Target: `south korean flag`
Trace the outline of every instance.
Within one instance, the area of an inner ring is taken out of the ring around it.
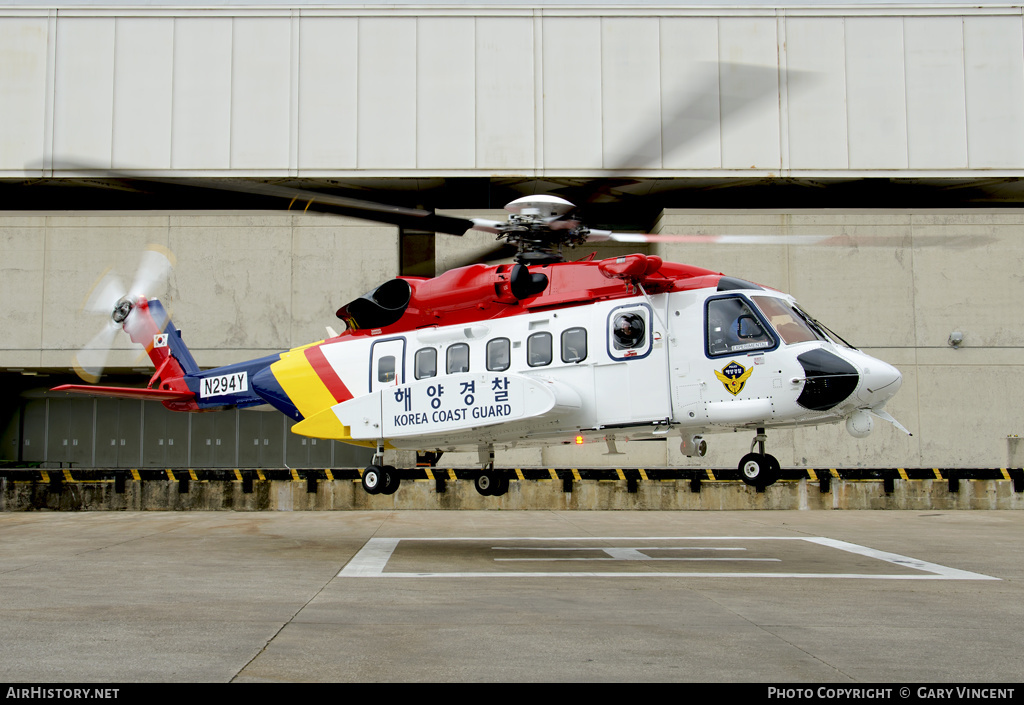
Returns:
[[[168,337],[166,333],[154,335],[154,339],[153,348],[163,348],[167,347],[168,343]]]

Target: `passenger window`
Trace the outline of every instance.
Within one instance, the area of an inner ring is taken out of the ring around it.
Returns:
[[[531,334],[527,341],[527,351],[528,363],[531,367],[544,366],[549,365],[552,360],[552,337],[551,333],[545,332]]]
[[[469,348],[468,344],[461,343],[452,345],[448,349],[446,370],[448,374],[469,372]]]
[[[507,338],[498,338],[488,342],[486,350],[487,363],[487,370],[492,371],[502,371],[507,370],[510,366],[510,340]]]
[[[617,314],[613,323],[613,342],[616,350],[630,350],[644,347],[646,340],[646,328],[643,318],[637,312]]]
[[[707,353],[712,356],[770,348],[774,346],[775,342],[771,335],[765,330],[759,319],[742,299],[737,297],[709,300],[706,310],[707,316]]]
[[[436,376],[437,372],[437,351],[433,348],[425,348],[417,351],[415,355],[415,379],[421,379],[430,378]]]
[[[382,356],[378,362],[378,382],[391,383],[396,379],[395,368],[396,358],[393,356]]]
[[[586,329],[581,327],[577,327],[568,329],[561,334],[561,358],[563,362],[572,363],[579,362],[586,359],[587,355],[587,342]]]

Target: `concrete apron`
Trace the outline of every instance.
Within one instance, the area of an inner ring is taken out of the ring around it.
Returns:
[[[802,480],[781,480],[761,492],[738,481],[706,481],[697,483],[681,480],[628,482],[623,480],[583,480],[572,483],[570,490],[559,480],[511,481],[508,492],[500,497],[481,496],[469,480],[448,481],[440,493],[437,483],[427,480],[406,480],[394,495],[366,495],[358,481],[338,479],[311,484],[305,481],[271,480],[252,482],[250,492],[240,481],[214,481],[128,480],[119,493],[112,480],[72,482],[57,485],[0,478],[0,511],[52,510],[57,511],[223,510],[246,511],[327,511],[401,509],[492,510],[791,510],[866,509],[941,510],[970,509],[1024,509],[1024,493],[1015,491],[1014,482],[1003,480],[965,480],[952,489],[948,482],[937,480],[835,480],[825,483]]]

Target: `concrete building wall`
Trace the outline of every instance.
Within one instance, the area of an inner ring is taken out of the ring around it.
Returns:
[[[5,333],[0,339],[0,368],[69,368],[71,354],[89,341],[103,323],[103,317],[83,314],[81,308],[90,291],[109,267],[128,287],[145,247],[154,242],[175,254],[176,266],[165,291],[152,294],[169,300],[172,315],[201,367],[213,366],[269,354],[325,338],[327,325],[342,327],[334,315],[337,308],[397,274],[399,263],[397,228],[348,218],[270,213],[7,213],[0,213],[0,315]],[[108,367],[122,370],[149,366],[127,338],[119,340],[108,361]]]
[[[619,170],[663,176],[730,175],[944,175],[1024,173],[1024,36],[1020,5],[979,8],[919,5],[908,7],[853,6],[838,8],[535,7],[301,8],[0,8],[0,177],[69,175],[68,164],[182,175],[339,176],[448,175],[598,175]]]

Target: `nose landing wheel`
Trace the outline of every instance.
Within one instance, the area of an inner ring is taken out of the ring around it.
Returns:
[[[751,486],[762,489],[772,484],[778,480],[781,470],[779,461],[773,456],[764,452],[766,437],[763,429],[759,429],[751,445],[751,452],[741,458],[738,467],[742,481]],[[753,452],[755,444],[760,452]]]
[[[780,465],[777,459],[771,455],[756,453],[750,453],[742,457],[739,466],[741,479],[747,484],[756,487],[766,487],[772,484],[778,479],[780,472]]]

